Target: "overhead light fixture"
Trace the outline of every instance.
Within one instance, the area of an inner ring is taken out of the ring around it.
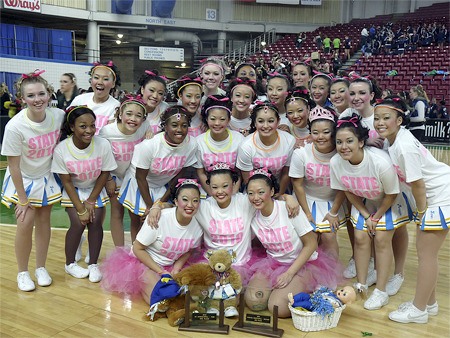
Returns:
[[[186,63],[182,62],[184,63],[181,63],[181,67],[186,67]]]
[[[264,48],[266,46],[266,42],[264,41],[262,41],[261,44]]]
[[[117,36],[119,39],[123,38],[123,34],[117,34]]]
[[[116,42],[115,40],[116,44],[120,45],[122,42],[121,40],[116,40]]]

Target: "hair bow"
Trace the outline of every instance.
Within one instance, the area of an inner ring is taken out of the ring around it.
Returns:
[[[301,94],[308,95],[309,93],[310,92],[306,89],[302,89],[304,90],[297,90],[293,91],[292,95],[293,94]]]
[[[114,65],[112,60],[110,60],[106,65],[109,67],[113,67]]]
[[[260,100],[256,100],[253,102],[257,105],[264,105],[267,103]]]
[[[383,99],[376,99],[376,104],[379,104],[383,102],[385,100]]]
[[[152,71],[148,70],[145,70],[145,73],[151,76],[157,76],[157,74]]]
[[[220,99],[212,95],[208,96],[208,98],[213,100],[215,101],[222,102],[226,102],[230,100],[228,97],[224,97]]]
[[[345,124],[350,123],[356,128],[358,128],[358,126],[357,122],[359,121],[357,117],[353,117],[348,120],[342,119],[338,120],[336,126],[338,129],[341,125]]]
[[[24,79],[36,77],[41,75],[41,74],[45,72],[45,70],[41,70],[37,69],[35,71],[29,74],[22,74],[21,78],[22,77]]]
[[[393,100],[391,101],[397,102],[401,102],[401,98],[397,97],[395,97],[391,99]]]
[[[274,73],[269,73],[268,76],[271,77],[284,77],[285,79],[285,75],[282,74],[277,72],[272,72]]]

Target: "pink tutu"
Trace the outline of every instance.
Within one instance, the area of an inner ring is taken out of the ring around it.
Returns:
[[[309,288],[304,292],[313,292],[317,287],[324,286],[334,290],[343,282],[343,266],[337,259],[318,248],[318,256],[316,260],[308,261],[296,274],[301,277],[304,283]],[[258,274],[263,276],[269,280],[272,287],[275,285],[277,277],[288,270],[291,265],[290,263],[281,263],[269,256],[252,265],[250,273],[252,277]]]
[[[117,247],[105,258],[100,266],[100,269],[103,275],[101,283],[101,287],[108,291],[122,293],[135,296],[136,295],[140,295],[145,286],[144,276],[148,268],[134,256],[129,247]]]

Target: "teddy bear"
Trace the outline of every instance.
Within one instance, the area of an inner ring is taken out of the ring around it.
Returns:
[[[324,287],[319,288],[311,294],[303,292],[298,293],[294,297],[292,293],[288,293],[289,304],[295,308],[301,308],[305,310],[315,312],[319,314],[323,317],[334,313],[335,308],[343,306],[345,304],[350,304],[355,301],[357,297],[354,288],[350,286],[346,286],[339,289],[335,292],[328,288]]]
[[[206,312],[209,302],[208,303],[209,286],[213,284],[216,280],[215,276],[212,272],[208,264],[204,263],[198,263],[190,266],[173,275],[173,280],[180,289],[189,289],[191,300],[190,311]],[[173,326],[177,326],[183,322],[185,317],[185,294],[183,293],[175,296],[175,294],[171,292],[170,297],[161,300],[158,304],[157,310],[149,317],[152,322],[163,317],[167,317],[169,325]]]
[[[218,250],[208,250],[205,255],[208,260],[208,263],[215,277],[215,282],[209,287],[209,296],[211,299],[211,305],[207,312],[210,313],[214,313],[218,314],[219,300],[224,299],[225,317],[233,317],[238,315],[238,312],[236,308],[238,299],[237,295],[239,294],[242,288],[242,282],[239,273],[231,267],[232,264],[235,258],[235,252],[223,249]]]

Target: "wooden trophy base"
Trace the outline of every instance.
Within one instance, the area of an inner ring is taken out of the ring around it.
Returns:
[[[224,325],[224,305],[223,300],[220,300],[219,305],[219,324],[206,324],[192,325],[192,322],[190,318],[190,293],[191,292],[187,291],[185,301],[185,321],[179,326],[178,331],[185,331],[198,332],[220,334],[229,334],[229,325]]]

